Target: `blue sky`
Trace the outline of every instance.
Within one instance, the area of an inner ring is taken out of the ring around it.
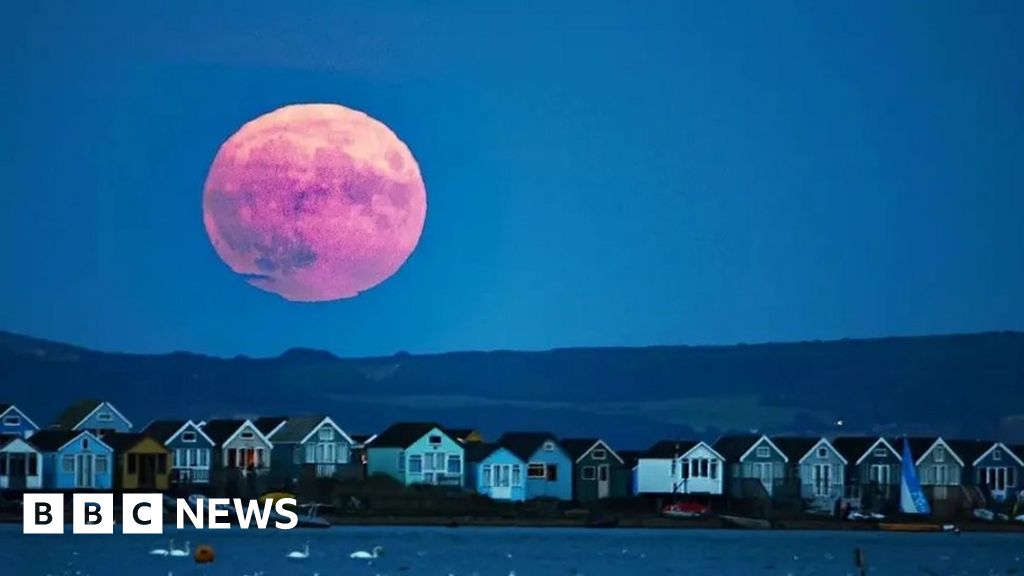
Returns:
[[[0,328],[111,350],[271,355],[293,346],[325,348],[344,355],[501,348],[532,349],[585,345],[702,344],[1024,329],[1024,4],[1017,2],[698,3],[550,2],[325,2],[193,2],[15,3],[0,24],[0,170],[4,183],[0,201]],[[217,258],[202,227],[202,180],[219,145],[245,121],[288,103],[339,102],[385,121],[410,147],[420,163],[429,195],[427,221],[418,249],[395,277],[355,299],[319,304],[297,304],[249,287]]]

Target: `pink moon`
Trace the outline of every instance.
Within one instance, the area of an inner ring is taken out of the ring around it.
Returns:
[[[426,191],[419,167],[408,147],[384,124],[359,111],[333,104],[302,104],[283,107],[246,123],[221,146],[205,180],[203,204],[205,226],[215,251],[228,266],[254,286],[293,301],[327,301],[354,297],[384,281],[399,269],[417,246],[426,216]]]

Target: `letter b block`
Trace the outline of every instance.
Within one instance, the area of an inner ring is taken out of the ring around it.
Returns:
[[[73,533],[78,534],[112,534],[114,525],[114,507],[113,494],[73,494]]]
[[[23,497],[23,534],[64,534],[64,498],[62,494],[41,494],[25,493]]]

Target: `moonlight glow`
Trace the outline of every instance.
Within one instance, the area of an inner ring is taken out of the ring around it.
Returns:
[[[215,250],[233,271],[246,277],[251,284],[295,301],[322,301],[353,297],[387,279],[401,267],[419,242],[426,214],[425,187],[417,164],[409,149],[387,126],[365,114],[336,104],[289,105],[248,122],[223,144],[214,159],[204,186],[204,223]]]

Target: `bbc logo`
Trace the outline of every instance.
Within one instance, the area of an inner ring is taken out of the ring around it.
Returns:
[[[91,494],[73,494],[72,529],[73,534],[114,534],[114,495],[107,493]],[[60,494],[37,494],[25,493],[23,500],[23,534],[63,534],[65,530],[64,496]],[[161,494],[123,494],[122,502],[121,532],[125,534],[161,534],[163,530],[163,498]]]

